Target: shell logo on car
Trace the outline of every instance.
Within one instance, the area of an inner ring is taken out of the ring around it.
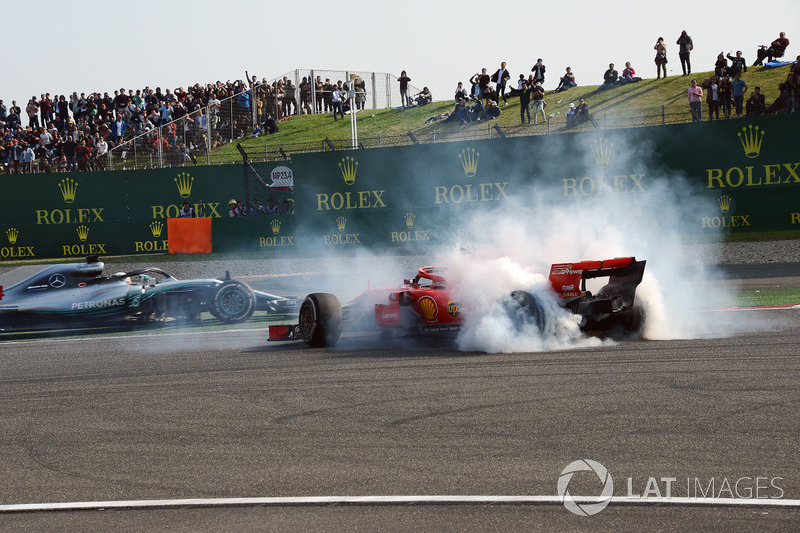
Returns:
[[[426,321],[432,321],[436,320],[438,313],[438,307],[435,301],[432,297],[428,296],[424,296],[418,300],[418,305]]]

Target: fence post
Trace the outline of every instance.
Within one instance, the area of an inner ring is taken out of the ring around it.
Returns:
[[[316,101],[316,93],[315,76],[313,68],[310,72],[310,77],[309,81],[311,88],[311,104],[312,114],[317,114]]]
[[[206,128],[205,126],[206,140],[207,164],[210,165],[210,154],[212,147],[212,118],[210,112],[210,107],[208,104],[206,107]]]
[[[162,130],[160,126],[157,131],[158,131],[158,150],[159,168],[164,168],[163,161],[163,147],[162,143],[163,139],[162,134]]]
[[[390,85],[391,81],[391,75],[387,73],[386,74],[386,82],[385,86],[387,102],[387,106],[390,110],[393,107],[392,102]]]
[[[371,75],[372,95],[373,103],[372,107],[373,109],[377,109],[377,102],[376,85],[375,72],[372,72]]]
[[[607,129],[607,114],[604,110],[603,117],[603,128],[604,130]]]

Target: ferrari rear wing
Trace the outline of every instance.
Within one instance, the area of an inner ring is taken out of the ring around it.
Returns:
[[[593,261],[584,261],[572,263],[561,263],[552,265],[549,278],[554,291],[563,298],[568,299],[580,296],[586,292],[586,279],[609,277],[609,281],[606,287],[626,287],[634,289],[641,283],[645,267],[646,261],[637,261],[634,256]]]

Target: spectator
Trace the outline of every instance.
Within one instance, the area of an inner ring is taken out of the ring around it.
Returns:
[[[697,80],[693,79],[691,82],[691,86],[688,90],[688,97],[690,105],[690,110],[692,115],[692,119],[694,122],[698,122],[702,121],[702,100],[703,92],[702,88],[698,86]]]
[[[316,113],[323,113],[323,96],[324,94],[323,83],[320,76],[316,76],[314,83],[314,93],[316,108]]]
[[[475,96],[469,110],[470,116],[470,122],[478,121],[485,118],[485,109],[481,99]]]
[[[338,112],[340,114],[342,119],[344,119],[342,101],[342,95],[339,87],[342,85],[340,80],[337,85],[333,86],[331,93],[331,103],[333,111],[333,116],[335,121]]]
[[[424,87],[422,91],[421,91],[415,95],[415,100],[416,104],[421,106],[428,104],[432,102],[432,96],[430,91],[428,87]]]
[[[747,72],[746,60],[742,56],[742,51],[736,51],[736,56],[732,56],[730,51],[726,57],[731,60],[732,64],[727,71],[728,76],[733,76]]]
[[[273,134],[278,132],[278,127],[276,122],[273,116],[268,113],[264,123],[264,129],[266,133]]]
[[[506,68],[506,62],[502,61],[500,67],[491,77],[491,81],[496,84],[495,89],[496,93],[503,98],[505,105],[507,105],[507,100],[505,94],[506,83],[510,78],[510,74]],[[497,100],[499,104],[499,98]]]
[[[624,84],[637,82],[641,81],[642,77],[637,77],[635,71],[630,62],[626,62],[626,67],[623,71],[622,75],[620,79],[620,84]]]
[[[589,120],[590,120],[589,111],[588,105],[585,102],[584,98],[579,98],[579,104],[576,108],[576,116],[578,125],[580,125]]]
[[[574,103],[570,103],[568,111],[565,113],[566,121],[566,127],[571,128],[577,125],[577,113],[576,108]]]
[[[764,94],[762,94],[759,86],[755,86],[753,91],[747,101],[746,108],[746,116],[759,116],[764,114],[766,107]]]
[[[329,78],[326,78],[325,82],[323,85],[323,96],[324,112],[326,113],[333,110],[332,99],[332,95],[334,86],[331,82]],[[400,104],[404,106],[406,104]]]
[[[720,102],[725,119],[729,119],[731,115],[731,110],[733,97],[730,77],[724,76],[719,78]]]
[[[501,111],[497,101],[489,99],[488,98],[485,113],[487,121],[488,120],[494,119],[501,115]]]
[[[480,91],[478,97],[480,98],[484,98],[483,94],[489,86],[491,79],[487,73],[487,69],[483,68],[480,75],[478,75],[478,83]]]
[[[656,50],[655,63],[657,67],[657,79],[660,79],[662,69],[665,80],[667,76],[666,64],[668,63],[666,51],[666,46],[663,37],[659,37],[655,46],[654,45],[654,50]]]
[[[249,215],[258,216],[266,215],[267,209],[264,205],[260,204],[260,200],[258,198],[254,198],[254,199],[251,203]]]
[[[483,91],[482,96],[488,106],[489,101],[493,101],[498,102],[498,96],[495,90],[490,86],[489,86]]]
[[[7,107],[4,105],[3,100],[0,100],[0,122],[5,122],[7,117]]]
[[[525,116],[527,113],[527,122],[529,125],[531,120],[530,105],[532,89],[527,83],[524,79],[520,81],[519,97],[520,99],[520,114],[521,124],[525,124]]]
[[[34,95],[29,101],[26,107],[26,112],[29,119],[28,128],[39,128],[39,120],[38,115],[40,107]]]
[[[288,199],[284,199],[281,205],[281,212],[284,214],[292,214],[294,213],[293,202],[291,204]]]
[[[545,80],[545,74],[546,68],[542,61],[544,61],[540,58],[538,58],[536,64],[532,67],[531,71],[533,74],[533,79],[534,83],[538,82],[543,85]]]
[[[264,212],[269,215],[276,215],[280,213],[280,207],[276,204],[274,199],[271,197],[267,199],[267,204]]]
[[[194,208],[193,208],[188,200],[184,200],[181,208],[179,211],[179,218],[194,218],[197,216]]]
[[[296,97],[296,88],[292,85],[291,80],[287,80],[284,89],[283,102],[284,116],[297,115],[298,113],[298,109]]]
[[[729,70],[727,62],[723,53],[720,53],[717,57],[715,64],[714,75],[718,78],[728,75]]]
[[[596,93],[607,89],[614,88],[616,84],[619,77],[618,73],[615,69],[613,63],[609,63],[609,68],[605,71],[604,76],[604,83],[598,86],[598,87],[594,92]]]
[[[408,94],[408,85],[411,80],[407,75],[406,71],[402,69],[400,77],[398,79],[400,86],[401,107],[410,107],[412,104],[411,99]],[[335,118],[335,111],[334,116]]]
[[[676,42],[679,46],[679,56],[684,77],[691,74],[690,54],[693,48],[693,43],[691,38],[688,34],[684,29]]]
[[[511,88],[509,92],[509,97],[519,97],[524,87],[528,85],[525,78],[525,74],[520,74],[517,84],[516,88]]]
[[[748,88],[746,83],[740,79],[740,75],[736,73],[731,84],[731,88],[733,96],[734,105],[736,109],[737,117],[741,117],[743,107],[744,95]]]
[[[785,50],[790,43],[784,32],[780,32],[779,37],[771,43],[769,47],[761,46],[757,51],[757,59],[752,66],[763,65],[764,57],[770,62],[777,58],[783,57]]]
[[[707,88],[706,98],[709,114],[709,120],[713,120],[716,114],[716,119],[719,120],[720,94],[720,89],[717,77],[713,75],[708,82],[703,85],[706,90]]]
[[[533,122],[534,126],[537,125],[538,115],[540,111],[545,123],[548,121],[544,110],[545,104],[544,99],[545,92],[540,82],[536,82],[531,92],[531,96],[533,112]]]
[[[560,78],[559,84],[555,91],[557,92],[566,90],[577,85],[575,76],[570,67],[566,67],[566,71],[565,75]]]
[[[461,100],[466,100],[468,96],[464,87],[462,82],[458,82],[454,98],[455,102],[457,102]]]
[[[23,143],[23,150],[20,159],[22,163],[22,172],[27,173],[31,173],[33,169],[33,163],[35,160],[35,154],[33,148],[27,143]]]

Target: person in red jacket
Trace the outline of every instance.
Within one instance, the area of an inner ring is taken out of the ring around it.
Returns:
[[[772,42],[769,47],[760,47],[757,52],[757,59],[752,66],[763,65],[764,57],[770,62],[777,58],[783,57],[785,51],[790,43],[784,32],[780,32],[779,38]]]

